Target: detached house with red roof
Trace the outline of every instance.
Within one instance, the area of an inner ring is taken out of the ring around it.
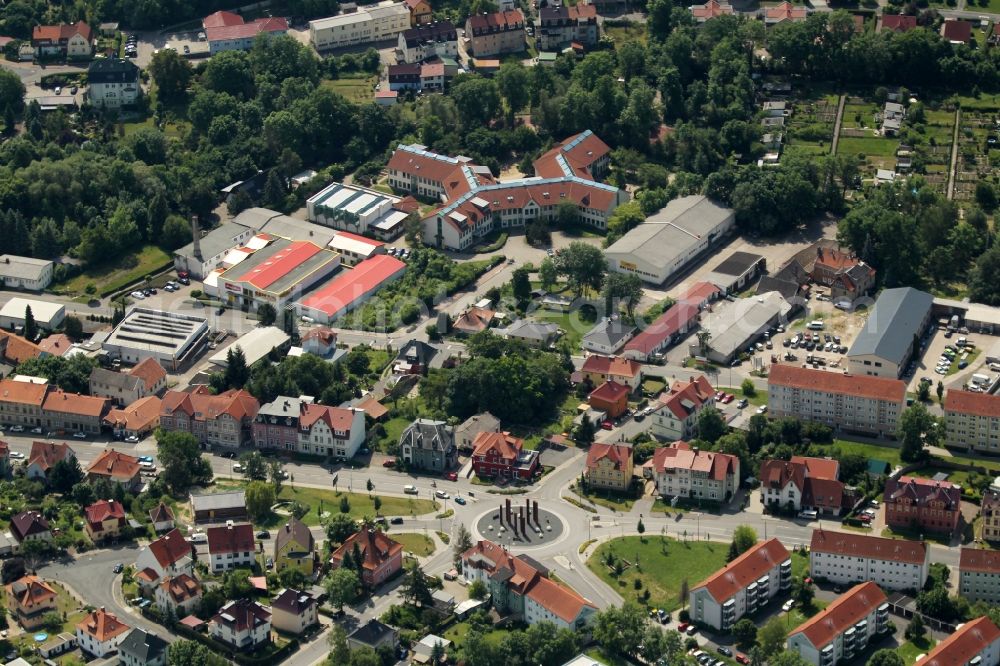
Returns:
[[[691,438],[696,436],[698,417],[703,409],[715,405],[714,391],[707,378],[702,374],[685,381],[675,380],[668,390],[661,394],[653,406],[651,433],[659,439],[669,441]]]
[[[128,633],[132,627],[120,621],[116,615],[106,612],[102,607],[87,614],[82,621],[77,624],[76,631],[77,645],[86,653],[100,659],[108,656],[117,651],[118,646]]]
[[[842,511],[844,496],[844,485],[839,479],[839,462],[830,459],[793,456],[790,461],[775,459],[765,461],[762,465],[758,477],[761,483],[761,503],[773,510],[787,509],[798,511],[805,509],[814,510],[821,514],[838,516]]]
[[[592,409],[606,413],[607,419],[616,419],[627,411],[628,398],[631,392],[628,386],[612,381],[606,381],[589,394],[588,401]]]
[[[49,441],[34,441],[25,464],[26,476],[30,479],[46,480],[49,470],[60,461],[76,457],[75,453],[68,444]]]
[[[883,14],[881,18],[881,31],[890,30],[896,32],[907,32],[917,27],[917,20],[915,16],[910,16],[895,14]]]
[[[58,596],[55,590],[39,577],[27,575],[5,586],[6,606],[11,617],[26,631],[31,631],[43,625],[46,614],[58,611]]]
[[[874,287],[876,271],[852,253],[845,252],[835,248],[825,248],[821,246],[817,248],[817,255],[810,272],[812,279],[819,283],[830,287],[833,300],[847,298],[852,300],[868,293]]]
[[[797,654],[814,666],[833,666],[842,661],[849,661],[861,653],[875,637],[893,629],[889,621],[889,607],[886,596],[878,586],[869,581],[855,586],[839,597],[825,609],[813,616],[794,630],[787,639],[787,649]]]
[[[884,493],[884,501],[886,508],[886,523],[888,527],[939,533],[952,534],[957,530],[961,519],[960,504],[961,500],[961,487],[949,482],[915,477],[902,476],[897,479],[889,478],[886,483]]]
[[[604,489],[620,492],[625,492],[631,489],[634,471],[632,446],[622,444],[607,444],[595,442],[589,447],[585,471],[587,488]]]
[[[137,458],[111,449],[106,449],[87,467],[86,474],[89,481],[104,479],[121,485],[127,490],[135,490],[141,486],[140,472],[141,468]]]
[[[215,573],[222,572],[241,567],[249,567],[253,565],[256,549],[252,524],[229,524],[221,526],[210,527],[206,530],[207,534],[209,555],[209,569]]]
[[[287,19],[280,17],[263,17],[247,23],[239,14],[223,11],[219,11],[206,17],[203,21],[203,28],[208,42],[211,55],[224,51],[233,50],[247,51],[251,49],[255,40],[258,35],[278,36],[286,34],[288,29]]]
[[[792,3],[785,1],[777,5],[765,8],[764,13],[765,24],[769,26],[784,22],[799,22],[803,21],[807,18],[808,12],[807,7],[793,5]]]
[[[734,11],[732,5],[727,2],[721,3],[716,0],[711,0],[703,5],[692,6],[690,10],[693,16],[698,23],[702,23],[711,19],[722,16],[733,15]]]
[[[123,505],[115,500],[100,500],[85,508],[85,531],[94,543],[118,537],[126,523],[126,514]]]
[[[595,605],[568,587],[554,582],[549,576],[549,572],[537,562],[522,555],[514,556],[498,544],[483,539],[462,554],[462,569],[464,577],[471,582],[479,581],[486,585],[493,605],[499,612],[519,615],[528,626],[543,621],[552,622],[557,628],[565,628],[575,631],[585,628],[597,612]]]
[[[479,432],[473,441],[472,465],[477,476],[481,478],[492,478],[529,480],[538,472],[538,451],[523,449],[524,440],[513,436],[506,432]]]
[[[670,445],[655,449],[651,467],[658,493],[664,497],[674,497],[709,500],[722,503],[727,502],[735,495],[740,483],[740,462],[738,457],[722,453],[702,451],[681,440]]]
[[[176,576],[164,578],[156,588],[155,593],[155,602],[165,614],[171,609],[174,613],[175,617],[182,618],[194,612],[201,601],[203,592],[201,584],[191,576],[184,572]]]
[[[252,424],[260,406],[258,401],[248,392],[241,390],[230,390],[213,396],[206,387],[200,386],[189,392],[167,391],[161,403],[160,427],[166,431],[181,431],[194,435],[205,448],[238,448],[251,441]]]
[[[193,576],[193,547],[184,537],[180,530],[175,528],[166,534],[153,541],[139,552],[135,565],[140,583],[150,587],[158,583],[164,578],[173,577],[183,574]]]
[[[825,579],[832,583],[844,585],[861,581],[870,581],[885,589],[904,591],[922,589],[928,576],[930,551],[927,542],[885,538],[850,532],[831,532],[820,528],[813,531],[810,547],[810,573],[813,577]]]
[[[332,569],[336,569],[343,565],[346,557],[350,557],[356,570],[360,572],[360,577],[366,587],[373,589],[395,576],[402,570],[402,545],[392,539],[384,533],[374,528],[364,526],[352,535],[331,555],[330,564]]]
[[[739,619],[763,607],[780,592],[791,588],[791,559],[787,550],[776,537],[767,541],[758,543],[708,578],[692,588],[690,594],[690,612],[692,620],[712,627],[721,631],[729,631]]]
[[[592,385],[597,386],[607,381],[613,381],[626,386],[633,392],[637,390],[643,381],[642,365],[636,361],[617,356],[613,357],[598,355],[587,356],[581,369],[584,376]]]
[[[948,636],[940,642],[923,657],[916,662],[915,666],[997,666],[1000,662],[1000,631],[990,618],[984,616],[960,625]]]
[[[47,25],[34,26],[31,43],[37,57],[54,56],[62,56],[68,58],[88,58],[92,56],[95,37],[92,28],[86,23],[82,21],[73,24]]]
[[[1000,396],[987,393],[980,393],[956,389],[949,389],[944,402],[944,410],[947,432],[947,445],[972,451],[995,454],[1000,452]]]

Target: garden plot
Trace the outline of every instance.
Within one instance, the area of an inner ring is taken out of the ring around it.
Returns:
[[[812,94],[796,98],[791,103],[791,115],[787,122],[786,144],[785,151],[795,154],[815,155],[828,154],[831,149],[839,97],[835,94]]]
[[[873,177],[878,169],[896,170],[896,155],[901,141],[896,137],[885,137],[880,134],[877,118],[881,110],[881,106],[872,101],[857,97],[850,97],[845,104],[838,143],[838,153],[848,155],[858,155],[862,161],[862,177]]]

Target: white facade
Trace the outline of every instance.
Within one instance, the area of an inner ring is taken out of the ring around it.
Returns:
[[[190,555],[182,556],[173,564],[161,565],[148,546],[140,551],[135,564],[136,571],[140,572],[147,568],[151,569],[157,573],[159,579],[176,576],[183,573],[193,576],[193,561]]]
[[[18,326],[24,326],[27,307],[31,307],[33,320],[34,319],[39,328],[51,330],[59,327],[65,319],[66,314],[64,305],[47,301],[14,297],[9,300],[0,311],[0,328],[10,330]]]
[[[974,571],[960,568],[959,594],[971,602],[984,601],[992,605],[1000,605],[1000,573],[990,572]]]
[[[667,405],[660,405],[652,414],[652,422],[651,433],[654,437],[666,441],[675,441],[681,439],[689,439],[694,435],[699,415],[703,408],[715,405],[714,397],[694,409],[680,419]]]
[[[842,429],[882,437],[895,435],[898,419],[905,406],[904,400],[871,398],[857,395],[847,395],[826,391],[818,387],[809,389],[782,385],[776,382],[769,382],[768,406],[774,418],[792,417],[802,420],[825,424],[835,429]],[[905,395],[905,389],[900,395]]]
[[[254,550],[247,551],[218,553],[210,553],[209,558],[209,567],[212,572],[220,572],[242,567],[251,567],[254,562]]]
[[[78,627],[76,630],[76,638],[78,647],[97,658],[103,658],[118,650],[118,645],[125,639],[129,632],[121,633],[102,642],[89,633]]]
[[[141,88],[138,83],[124,82],[91,83],[87,90],[87,98],[93,105],[113,109],[134,104],[141,98]]]
[[[543,621],[552,623],[557,628],[564,628],[576,632],[581,623],[589,623],[591,617],[596,614],[596,610],[592,607],[584,605],[581,609],[579,616],[571,621],[565,620],[536,601],[529,595],[524,598],[524,622],[530,626]]]
[[[161,586],[157,584],[154,596],[156,605],[160,608],[163,613],[167,613],[167,609],[173,609],[174,613],[177,618],[183,618],[195,612],[200,604],[202,598],[200,594],[188,598],[182,601],[178,602]]]
[[[862,652],[876,634],[888,624],[889,603],[883,603],[876,607],[872,607],[868,615],[836,635],[824,645],[814,646],[803,632],[790,634],[787,642],[788,650],[798,654],[814,666],[833,666],[842,660],[849,661]]]
[[[923,562],[917,563],[899,561],[887,556],[885,558],[847,555],[824,552],[813,547],[810,552],[810,575],[815,578],[826,579],[832,583],[842,585],[864,581],[872,581],[884,589],[897,590],[922,590],[929,571],[929,548],[924,549],[925,557]]]
[[[315,422],[308,430],[300,429],[299,438],[299,451],[306,454],[327,455],[328,449],[332,446],[334,451],[333,455],[339,458],[348,459],[353,458],[366,440],[366,427],[364,410],[355,410],[353,415],[350,432],[334,431],[322,420]]]
[[[4,254],[0,256],[0,278],[4,288],[22,289],[34,291],[40,291],[44,289],[51,283],[54,270],[54,261]]]
[[[390,0],[349,13],[309,22],[310,41],[317,50],[321,51],[396,38],[398,34],[410,27],[410,11],[404,2],[397,3]]]

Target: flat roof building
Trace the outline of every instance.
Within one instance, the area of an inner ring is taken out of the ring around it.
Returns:
[[[191,361],[205,343],[208,335],[207,319],[201,317],[134,306],[103,343],[103,350],[110,355],[120,357],[123,363],[136,364],[146,358],[155,358],[166,370],[174,370]]]
[[[179,249],[174,251],[174,268],[179,271],[186,271],[192,278],[201,280],[220,264],[224,257],[233,249],[240,246],[254,235],[254,229],[237,221],[227,222],[210,231],[199,239],[197,245],[192,242]]]
[[[396,38],[402,32],[410,27],[410,11],[406,3],[387,0],[374,5],[368,5],[355,11],[309,22],[310,41],[317,50],[321,51]]]
[[[760,255],[741,251],[733,253],[714,268],[705,279],[710,283],[714,284],[727,293],[734,293],[742,290],[748,286],[760,275],[766,272],[766,259]]]
[[[395,207],[402,201],[401,197],[335,181],[306,201],[308,220],[317,224],[359,234],[370,234],[387,240],[397,237],[402,231],[407,213]]]
[[[848,367],[851,372],[858,375],[898,378],[903,372],[912,355],[918,351],[914,346],[914,340],[919,340],[930,322],[933,302],[933,297],[928,293],[907,287],[884,290],[879,296],[864,325],[847,354]]]
[[[735,223],[735,213],[704,196],[694,195],[672,200],[662,209],[628,232],[604,251],[610,271],[637,275],[646,282],[658,285],[665,282],[731,231]]]
[[[52,330],[59,327],[65,318],[65,306],[61,304],[42,300],[13,297],[0,310],[0,328],[11,330],[25,324],[26,309],[30,307],[34,321],[42,329]]]
[[[778,292],[768,292],[749,298],[739,299],[734,303],[726,303],[704,317],[701,326],[711,334],[707,346],[707,359],[717,363],[728,363],[767,329],[786,319],[793,308]],[[691,344],[690,351],[693,356],[701,355],[700,344]]]
[[[11,289],[23,289],[33,291],[40,291],[44,289],[51,283],[54,269],[54,261],[6,254],[2,254],[0,258],[0,279],[4,288]]]
[[[235,350],[238,346],[242,351],[246,360],[246,365],[250,366],[266,357],[273,351],[277,349],[286,349],[290,344],[291,337],[281,329],[274,326],[267,326],[256,328],[241,336],[231,345],[225,349],[220,350],[209,359],[210,363],[221,368],[227,367],[228,363],[227,358],[230,350]]]

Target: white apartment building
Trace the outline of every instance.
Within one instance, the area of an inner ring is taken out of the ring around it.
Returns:
[[[885,589],[901,591],[922,589],[929,572],[930,550],[925,542],[884,538],[849,532],[833,532],[817,528],[812,535],[810,550],[810,574],[815,578],[842,585],[866,581],[872,582]]]
[[[836,429],[880,437],[891,437],[895,434],[899,417],[905,407],[906,382],[893,378],[852,375],[800,367],[789,364],[772,364],[769,378],[768,406],[774,418],[791,417],[824,424]]]
[[[982,600],[993,605],[1000,604],[1000,551],[996,551],[971,547],[961,549],[959,569],[959,594],[971,602]]]
[[[839,662],[852,660],[865,649],[873,637],[889,629],[889,605],[885,594],[872,582],[860,583],[842,595],[826,608],[809,619],[793,631],[787,639],[788,650],[797,653],[813,666],[833,666]]]
[[[954,389],[949,389],[944,404],[947,438],[947,444],[969,450],[994,454],[1000,451],[1000,401],[1000,395],[994,395]]]
[[[671,445],[655,449],[651,467],[658,493],[665,498],[672,497],[703,499],[719,502],[728,502],[736,493],[740,480],[740,462],[738,457],[727,454],[702,451],[691,447],[687,442],[679,441]]]
[[[310,41],[317,50],[322,51],[397,38],[400,33],[410,28],[410,13],[406,3],[387,0],[375,5],[367,6],[356,11],[309,22]]]
[[[955,665],[976,666],[997,666],[1000,662],[1000,630],[989,618],[984,616],[958,626],[954,632],[938,644],[921,659],[916,662],[916,666],[951,666]]]
[[[691,616],[694,621],[706,624],[720,631],[728,631],[740,618],[753,613],[764,606],[781,591],[789,589],[791,585],[791,561],[788,551],[776,537],[757,544],[691,590],[690,597]]]

